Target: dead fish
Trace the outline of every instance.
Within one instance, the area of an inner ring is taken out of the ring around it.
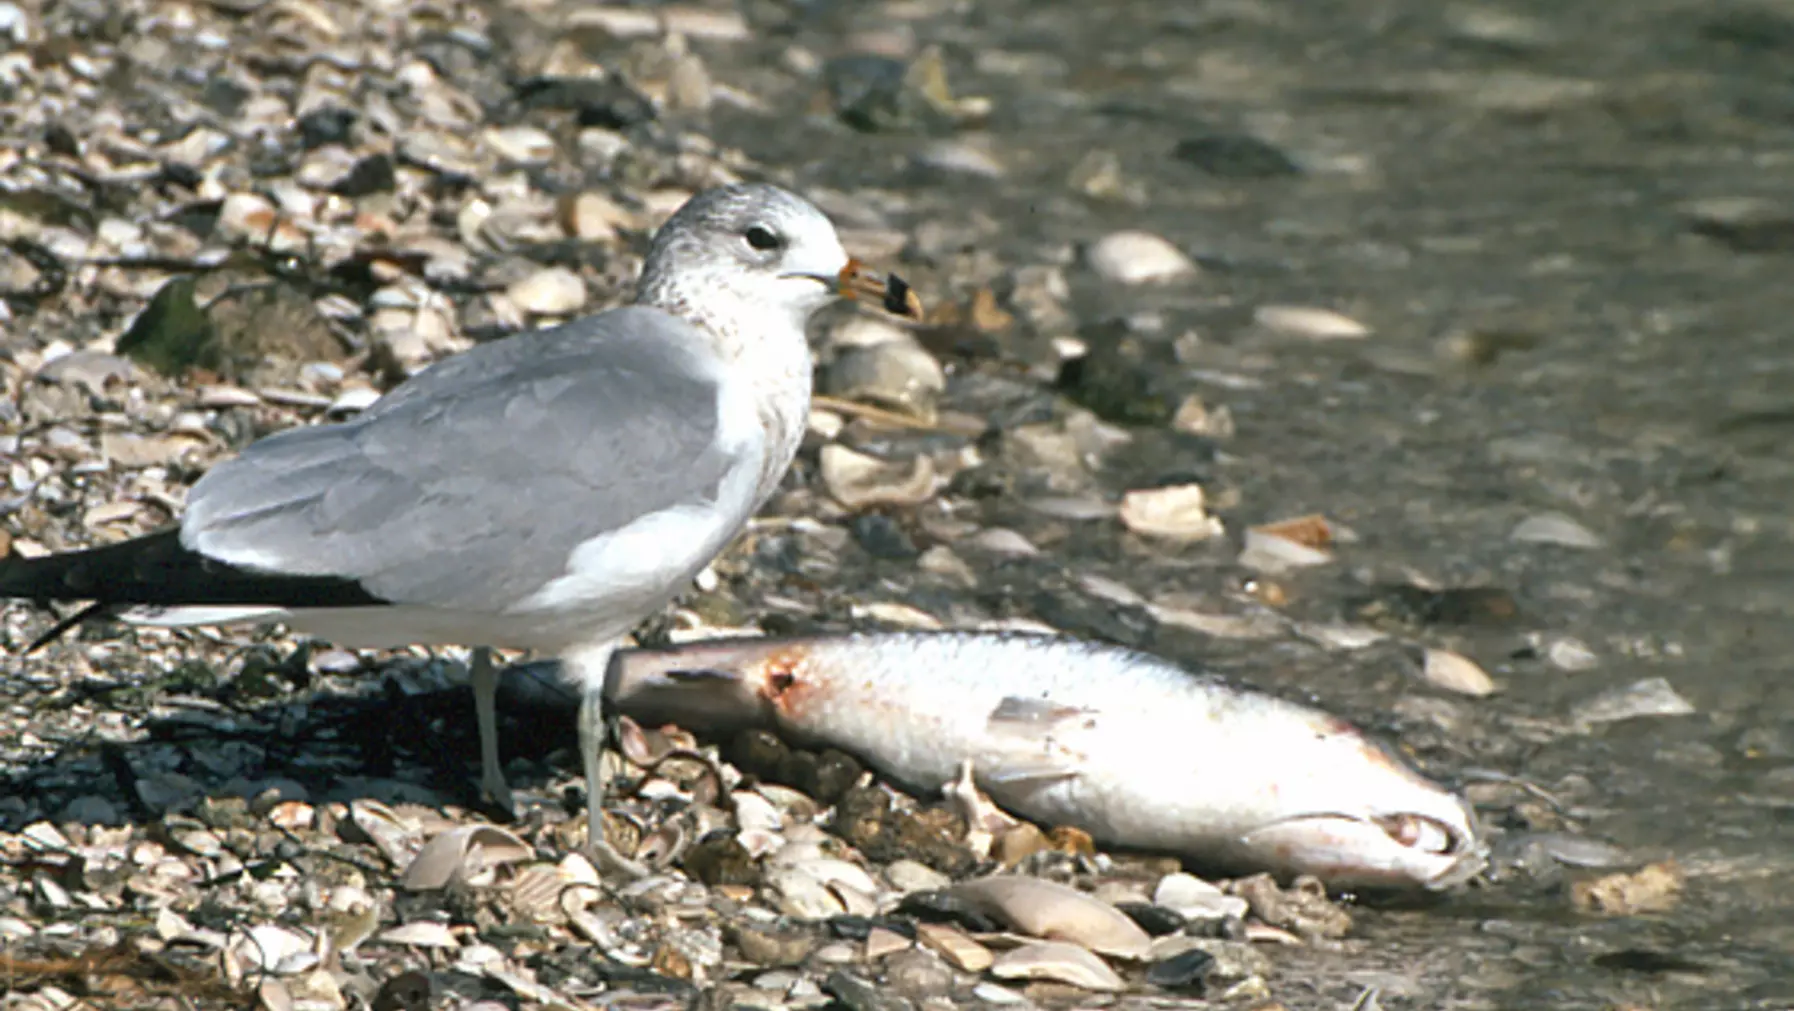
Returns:
[[[637,718],[703,728],[767,726],[801,744],[841,747],[908,787],[936,791],[970,761],[977,785],[1005,810],[1042,824],[1076,826],[1108,845],[1178,854],[1213,870],[1314,874],[1335,887],[1443,887],[1469,879],[1483,868],[1487,852],[1468,804],[1416,773],[1340,718],[1125,649],[1059,637],[1006,633],[939,632],[782,639],[729,639],[658,650],[621,650],[610,660],[605,689],[614,705]]]

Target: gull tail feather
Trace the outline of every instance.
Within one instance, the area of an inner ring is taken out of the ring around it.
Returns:
[[[0,597],[24,598],[45,604],[60,601],[92,601],[91,605],[60,621],[28,648],[37,649],[86,619],[127,609],[146,611],[142,620],[155,622],[154,611],[165,608],[172,617],[183,608],[231,609],[380,606],[389,603],[369,593],[355,581],[331,576],[296,576],[252,570],[223,563],[190,550],[180,544],[178,529],[173,528],[115,544],[32,559],[15,558],[0,560]]]

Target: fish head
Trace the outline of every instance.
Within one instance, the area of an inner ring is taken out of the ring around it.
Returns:
[[[725,645],[668,649],[618,649],[611,655],[603,691],[606,702],[635,719],[647,723],[674,722],[691,729],[722,730],[765,724],[770,712],[759,681],[752,676],[758,671],[756,651]]]
[[[1238,842],[1255,861],[1282,868],[1293,874],[1312,874],[1334,887],[1375,889],[1446,888],[1473,879],[1487,865],[1488,847],[1469,803],[1414,771],[1383,748],[1354,731],[1341,727],[1330,743],[1347,751],[1330,757],[1316,775],[1300,808],[1245,833]]]

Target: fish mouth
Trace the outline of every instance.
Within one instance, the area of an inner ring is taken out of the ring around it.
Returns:
[[[1312,874],[1336,886],[1375,888],[1421,888],[1440,890],[1470,881],[1486,867],[1488,849],[1479,839],[1471,821],[1459,824],[1419,813],[1406,812],[1388,815],[1360,816],[1337,813],[1305,815],[1276,821],[1242,836],[1239,841],[1259,858],[1270,860],[1296,873]]]
[[[831,275],[800,273],[785,276],[814,280],[823,284],[839,296],[849,300],[864,301],[894,315],[920,321],[923,314],[923,307],[918,296],[905,280],[893,273],[880,276],[857,259],[849,259],[837,274]]]

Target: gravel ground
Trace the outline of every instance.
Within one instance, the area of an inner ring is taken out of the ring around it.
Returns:
[[[407,374],[473,343],[622,302],[653,227],[695,190],[742,177],[791,185],[835,217],[850,252],[909,279],[930,311],[916,326],[845,307],[818,322],[819,392],[801,457],[779,495],[676,609],[643,623],[644,640],[857,628],[1055,628],[1188,659],[1268,657],[1281,686],[1370,685],[1380,703],[1349,712],[1464,789],[1502,838],[1496,876],[1514,887],[1439,910],[1426,903],[1354,908],[1308,882],[1208,881],[1049,826],[982,831],[950,803],[902,796],[848,757],[792,750],[762,735],[697,741],[674,728],[619,727],[613,841],[657,867],[639,882],[607,882],[581,856],[572,703],[543,664],[506,673],[501,740],[524,813],[515,823],[480,809],[464,653],[348,652],[297,642],[279,630],[128,630],[100,622],[26,656],[23,648],[56,623],[25,605],[0,611],[0,945],[7,1008],[1377,1006],[1475,985],[1481,1007],[1566,951],[1599,975],[1578,990],[1652,1001],[1660,984],[1712,996],[1732,970],[1774,986],[1777,934],[1761,950],[1684,957],[1650,916],[1677,907],[1691,868],[1621,851],[1581,833],[1654,785],[1647,771],[1589,763],[1595,734],[1695,708],[1656,669],[1676,670],[1683,631],[1644,622],[1579,636],[1576,616],[1639,578],[1575,565],[1625,535],[1566,514],[1593,500],[1657,522],[1652,492],[1633,498],[1626,453],[1598,454],[1550,431],[1515,433],[1532,389],[1655,382],[1626,369],[1538,369],[1513,404],[1458,380],[1534,349],[1547,303],[1501,312],[1460,309],[1457,293],[1487,272],[1482,259],[1413,301],[1449,322],[1422,334],[1421,313],[1369,352],[1340,353],[1371,335],[1367,323],[1287,296],[1256,301],[1205,295],[1194,330],[1184,292],[1217,267],[1260,294],[1288,283],[1262,262],[1299,232],[1320,263],[1394,272],[1410,255],[1326,201],[1384,178],[1259,109],[1253,121],[1280,144],[1224,128],[1188,130],[1168,156],[1212,185],[1169,186],[1103,147],[1069,160],[1004,147],[992,116],[1010,115],[1011,137],[1050,138],[1057,93],[960,95],[947,68],[973,64],[984,79],[1057,83],[1076,74],[1018,24],[1015,51],[947,52],[925,42],[927,24],[978,23],[976,5],[900,1],[868,13],[830,3],[0,2],[0,550],[26,555],[109,542],[166,525],[212,461],[276,429],[347,416]],[[1417,45],[1389,80],[1332,98],[1352,121],[1407,100],[1468,108],[1474,129],[1582,122],[1600,89],[1567,74],[1451,70]],[[1342,453],[1396,474],[1452,410],[1489,410],[1484,450],[1405,487],[1408,540],[1353,525],[1376,517],[1315,462]],[[1121,131],[1161,133],[1155,49],[1080,70]],[[1786,245],[1779,205],[1721,196],[1685,207],[1688,231],[1742,252]],[[1494,59],[1551,49],[1549,25],[1465,7],[1445,20],[1456,52]],[[1207,101],[1303,100],[1300,78],[1273,61],[1241,71],[1225,53],[1194,71]],[[1351,398],[1428,376],[1424,423],[1331,424]],[[1155,206],[1199,204],[1249,237],[1196,250],[1148,231]],[[1208,3],[1172,27],[1192,33],[1283,31],[1267,5]],[[1691,873],[1746,888],[1782,863],[1698,850]],[[1253,183],[1313,173],[1310,203],[1285,218],[1240,194]],[[1446,557],[1425,531],[1476,529],[1510,558]],[[1718,750],[1672,737],[1662,750],[1692,776],[1720,776]],[[1676,81],[1612,102],[1620,121],[1657,115]],[[997,868],[1037,882],[1002,902],[968,884]],[[1037,236],[1030,185],[1046,212],[1079,223],[1074,244]],[[1470,255],[1460,221],[1442,215],[1433,254]],[[1652,442],[1648,463],[1677,475],[1707,464]],[[1787,756],[1785,736],[1751,730],[1744,756]],[[1567,262],[1548,248],[1515,277],[1550,278]],[[1471,973],[1467,941],[1500,945],[1504,959]],[[1550,678],[1506,707],[1477,708],[1490,694]],[[1715,21],[1752,45],[1770,21]],[[1616,670],[1599,692],[1557,675]],[[1574,938],[1537,935],[1578,911]],[[855,165],[876,164],[879,185],[855,185]]]

